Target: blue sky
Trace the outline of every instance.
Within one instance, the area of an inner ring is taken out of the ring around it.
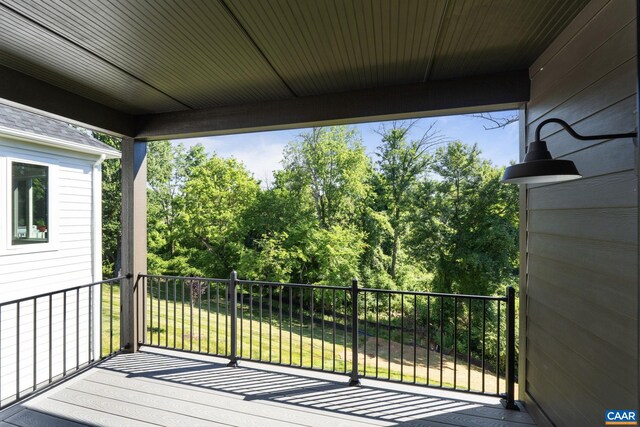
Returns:
[[[248,170],[252,172],[255,178],[263,182],[272,180],[272,171],[281,168],[282,152],[287,143],[293,140],[307,129],[238,134],[233,135],[196,138],[173,141],[183,143],[186,147],[199,143],[203,145],[209,153],[214,152],[223,157],[234,157],[244,163]],[[509,162],[518,160],[518,124],[514,123],[500,129],[485,130],[484,126],[492,125],[488,121],[467,115],[445,116],[434,118],[420,119],[412,134],[416,138],[420,137],[429,123],[436,121],[438,130],[448,139],[459,140],[470,145],[477,143],[483,158],[488,159],[495,165],[506,166]],[[380,142],[380,136],[375,132],[380,126],[380,122],[354,125],[361,134],[367,153],[375,160],[374,154]],[[513,111],[491,113],[495,117],[503,117],[513,115]]]

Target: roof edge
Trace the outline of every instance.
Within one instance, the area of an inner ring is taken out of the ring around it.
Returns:
[[[18,130],[0,126],[0,136],[5,136],[27,142],[31,142],[52,147],[64,149],[88,154],[103,155],[108,159],[112,159],[121,158],[121,154],[118,150],[111,148],[109,149],[90,146],[57,138],[42,135]]]

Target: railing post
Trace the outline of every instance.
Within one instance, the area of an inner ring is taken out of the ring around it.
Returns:
[[[360,382],[358,372],[358,292],[358,281],[355,277],[352,281],[351,293],[352,299],[351,303],[352,307],[351,319],[352,335],[352,364],[351,377],[348,386],[359,386]]]
[[[230,361],[227,366],[232,367],[237,367],[237,293],[237,274],[235,270],[231,272],[230,277],[228,291],[228,303],[231,303],[231,341],[231,348]]]
[[[515,377],[515,294],[515,290],[512,286],[508,286],[506,292],[507,316],[506,323],[507,347],[506,370],[506,397],[502,401],[503,406],[507,409],[515,410],[519,410],[519,408],[515,403],[514,393]]]

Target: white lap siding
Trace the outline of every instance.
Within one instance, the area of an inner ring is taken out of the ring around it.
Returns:
[[[57,291],[91,283],[100,279],[95,259],[94,224],[100,217],[100,212],[94,213],[94,196],[98,197],[94,180],[101,180],[100,168],[95,166],[98,157],[8,140],[0,140],[0,258],[0,303]],[[18,319],[18,304],[4,305],[0,310],[0,400],[13,399],[17,391],[23,393],[62,374],[65,368],[69,373],[89,360],[98,357],[99,345],[98,337],[99,287],[94,287],[91,296],[88,288],[41,298],[20,302]],[[9,174],[12,160],[50,165],[49,245],[30,244],[13,251],[10,245],[10,193]],[[94,331],[94,341],[89,344],[90,326]],[[15,375],[19,368],[19,379]]]

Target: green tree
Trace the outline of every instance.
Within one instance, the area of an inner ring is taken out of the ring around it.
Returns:
[[[402,235],[404,235],[406,226],[406,215],[410,209],[413,198],[412,194],[421,177],[426,171],[430,161],[429,151],[436,146],[443,143],[444,139],[437,131],[435,122],[430,123],[420,139],[408,140],[410,133],[418,121],[410,122],[393,122],[390,127],[381,126],[378,132],[382,139],[381,145],[378,146],[376,154],[378,158],[377,165],[379,172],[383,198],[385,199],[389,216],[389,222],[393,231],[391,250],[390,275],[395,281],[397,274],[397,264]]]
[[[283,170],[276,173],[274,186],[261,194],[252,215],[251,246],[256,252],[247,254],[253,267],[252,274],[277,280],[324,283],[347,283],[350,278],[358,275],[359,261],[365,245],[363,241],[365,235],[356,220],[366,209],[366,202],[370,192],[371,163],[365,152],[359,136],[353,129],[338,126],[327,128],[314,128],[289,144],[284,151]]]
[[[210,277],[226,277],[231,269],[237,268],[245,248],[245,241],[249,228],[247,213],[256,201],[259,190],[259,184],[240,162],[234,159],[223,159],[214,155],[209,160],[194,169],[185,184],[184,219],[181,238],[188,253],[191,265]]]
[[[433,285],[435,291],[489,295],[494,294],[507,277],[512,276],[517,265],[518,247],[518,190],[513,186],[504,186],[499,181],[503,170],[479,158],[480,152],[476,146],[471,147],[460,142],[455,142],[437,150],[433,170],[439,178],[424,181],[417,195],[416,210],[412,218],[412,248],[417,257],[424,260],[429,269],[435,274]]]
[[[102,165],[102,268],[103,276],[110,277],[114,277],[120,273],[121,265],[121,164],[120,159],[106,159]],[[104,134],[96,132],[92,132],[92,137],[110,146],[119,150],[121,149],[121,143],[120,139]]]
[[[247,213],[249,229],[247,243],[249,250],[244,253],[242,272],[246,275],[254,279],[285,282],[298,281],[306,282],[306,273],[309,267],[308,244],[311,239],[311,235],[318,225],[315,210],[309,200],[301,201],[299,195],[287,189],[276,185],[274,188],[259,192],[256,202]],[[276,182],[281,181],[278,177],[280,173],[276,173]]]
[[[186,181],[192,172],[206,161],[207,157],[203,146],[199,144],[187,149],[181,144],[174,145],[167,141],[159,141],[148,144],[147,165],[148,203],[147,207],[148,229],[149,271],[155,273],[176,272],[175,268],[170,267],[171,264],[180,264],[180,256],[177,246],[181,232],[181,217],[184,211],[184,188]]]
[[[370,159],[366,155],[359,134],[353,129],[342,126],[314,128],[309,132],[300,135],[299,139],[290,143],[285,149],[283,162],[284,170],[276,179],[276,184],[296,193],[302,200],[311,198],[320,226],[327,229],[334,225],[347,223],[358,212],[370,190],[367,179],[371,169]]]

